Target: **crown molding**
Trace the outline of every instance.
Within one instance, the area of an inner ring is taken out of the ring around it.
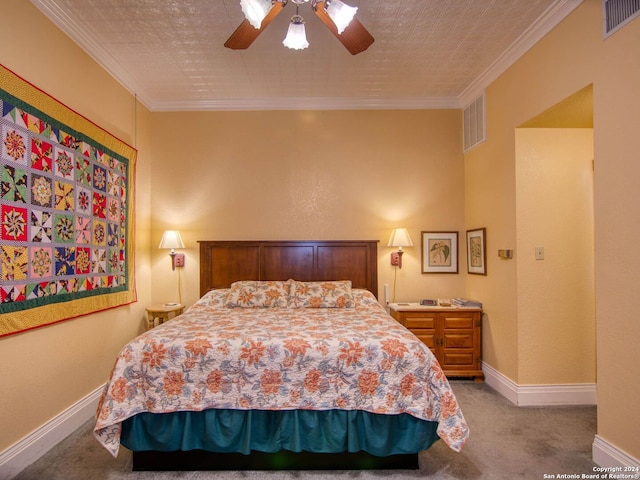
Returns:
[[[150,111],[189,111],[210,110],[233,111],[268,110],[396,110],[421,109],[459,109],[459,100],[455,97],[413,97],[409,98],[357,97],[346,98],[340,97],[281,97],[255,98],[195,101],[156,102],[151,106]]]
[[[487,86],[493,82],[574,10],[585,0],[558,0],[551,5],[518,39],[462,92],[458,98],[460,108],[465,108],[479,96]]]
[[[132,94],[137,96],[137,98],[145,107],[150,108],[154,103],[153,99],[137,81],[128,73],[126,69],[115,60],[104,47],[86,32],[84,28],[67,15],[63,9],[59,6],[57,0],[31,0],[31,3],[35,6],[51,21],[56,25],[80,48],[92,58],[108,73],[126,89]]]

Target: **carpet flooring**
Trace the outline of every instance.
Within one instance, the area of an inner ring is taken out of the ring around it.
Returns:
[[[92,436],[93,421],[88,422],[15,477],[15,480],[158,480],[169,479],[202,480],[215,479],[320,480],[415,479],[543,479],[547,475],[579,475],[592,473],[591,447],[596,431],[596,407],[516,407],[486,384],[453,380],[451,384],[470,428],[470,437],[461,453],[452,452],[441,440],[419,455],[419,470],[349,471],[286,471],[132,472],[132,453],[123,448],[115,459]]]

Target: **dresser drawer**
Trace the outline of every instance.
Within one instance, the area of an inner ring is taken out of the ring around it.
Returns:
[[[419,328],[428,329],[435,329],[436,321],[436,316],[433,314],[424,313],[426,314],[416,313],[408,313],[403,315],[403,325],[409,329]]]
[[[450,368],[453,367],[475,367],[475,358],[473,352],[465,353],[454,353],[444,352],[443,364]]]
[[[458,315],[452,316],[446,315],[443,320],[445,329],[473,329],[475,320],[473,315]]]
[[[455,333],[445,332],[443,335],[445,348],[461,348],[474,349],[474,338],[473,331],[469,331],[468,333]]]

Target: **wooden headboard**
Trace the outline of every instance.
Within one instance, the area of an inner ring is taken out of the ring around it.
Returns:
[[[287,280],[291,278],[301,281],[351,280],[353,288],[362,288],[370,291],[378,298],[377,263],[377,248],[378,240],[373,241],[200,241],[200,297],[213,288],[228,288],[233,282],[241,280]]]

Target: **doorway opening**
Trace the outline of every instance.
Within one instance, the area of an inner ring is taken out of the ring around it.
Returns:
[[[593,88],[588,86],[551,108],[521,125],[516,131],[516,186],[518,313],[518,383],[523,384],[566,385],[593,385],[593,404],[595,399],[596,368],[593,180]]]

